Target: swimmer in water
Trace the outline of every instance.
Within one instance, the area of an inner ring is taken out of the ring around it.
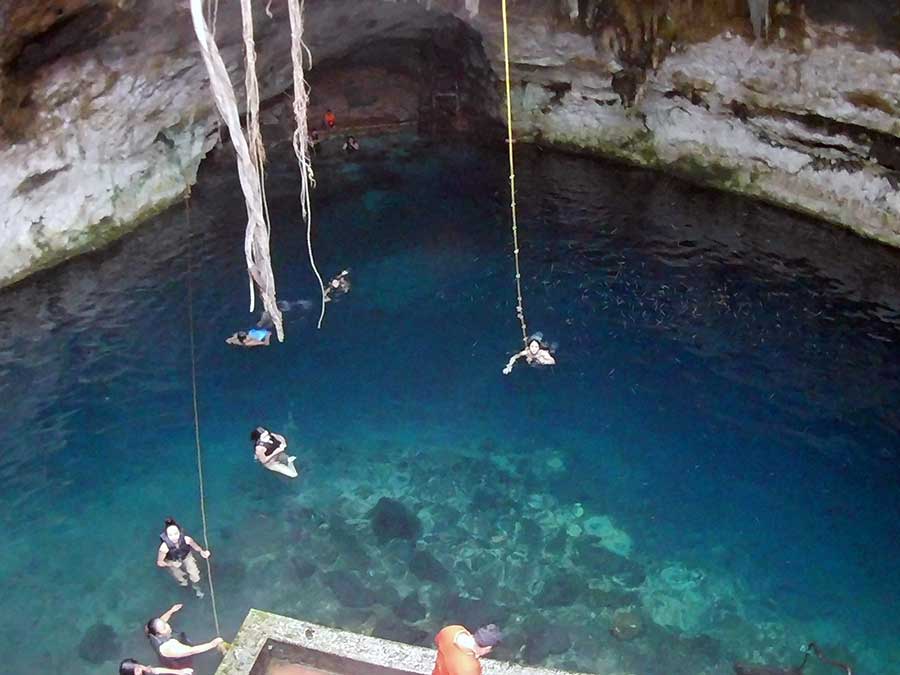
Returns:
[[[163,667],[152,667],[143,665],[132,659],[125,659],[120,663],[119,670],[119,675],[193,675],[193,668],[189,667],[176,669]]]
[[[295,457],[287,454],[288,443],[284,436],[271,432],[263,427],[258,426],[251,433],[251,440],[254,444],[254,458],[266,468],[291,478],[297,478],[298,472],[294,465]]]
[[[270,314],[265,310],[256,326],[250,330],[237,332],[225,340],[227,344],[246,347],[269,346],[274,324]],[[314,304],[308,300],[303,299],[294,301],[278,301],[277,306],[282,313],[297,309],[305,311],[310,309]]]
[[[344,270],[329,282],[325,287],[325,302],[329,302],[338,296],[348,293],[351,287],[351,283],[349,278],[350,270]]]
[[[526,361],[529,365],[540,366],[556,365],[556,361],[553,353],[555,346],[545,343],[541,333],[535,333],[528,340],[526,348],[512,356],[502,371],[504,375],[508,375],[511,371],[514,365],[519,359],[524,357]]]

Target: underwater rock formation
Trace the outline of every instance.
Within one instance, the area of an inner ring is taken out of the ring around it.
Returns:
[[[617,639],[623,641],[631,640],[637,637],[642,633],[644,628],[643,621],[638,613],[632,610],[617,612],[614,616],[610,633]]]
[[[401,602],[393,607],[393,611],[400,619],[410,622],[414,622],[423,619],[426,615],[427,609],[419,600],[416,592],[412,592],[401,600]]]
[[[422,533],[422,524],[418,517],[399,501],[386,497],[382,497],[369,513],[370,520],[373,532],[378,542],[382,544],[394,539],[408,540],[415,541]]]
[[[535,664],[543,662],[550,655],[562,654],[569,650],[572,645],[571,636],[565,626],[539,617],[529,622],[525,629],[526,637],[524,651],[524,658],[526,663]]]
[[[413,554],[409,566],[410,571],[417,577],[423,581],[428,581],[438,583],[444,583],[450,578],[450,574],[446,567],[442,564],[429,552],[417,550]]]
[[[344,570],[338,570],[324,574],[324,580],[342,606],[353,609],[370,607],[377,602],[376,593],[354,573]]]
[[[96,623],[88,628],[78,646],[78,655],[84,660],[92,664],[98,665],[119,658],[120,649],[116,632],[111,626],[105,623]]]

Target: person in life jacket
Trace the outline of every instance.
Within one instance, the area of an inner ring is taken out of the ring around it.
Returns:
[[[432,675],[481,675],[482,667],[479,659],[490,652],[495,645],[501,641],[503,635],[496,625],[489,624],[478,629],[473,636],[465,627],[458,625],[452,625],[444,628],[434,637],[438,653]]]
[[[324,122],[329,129],[334,129],[336,122],[336,118],[334,114],[331,109],[327,109],[327,110],[323,117]]]
[[[198,552],[204,559],[208,559],[211,553],[200,546],[190,537],[184,534],[181,528],[174,519],[168,518],[165,522],[164,530],[160,535],[161,544],[158,550],[157,567],[167,568],[180,586],[187,587],[189,579],[197,598],[205,597],[199,586],[200,574],[196,560],[193,555],[194,551]]]
[[[556,360],[553,354],[557,346],[544,342],[542,333],[538,332],[528,338],[526,348],[512,356],[502,371],[504,375],[508,375],[517,361],[524,357],[526,361],[529,365],[539,366],[556,365]]]
[[[161,664],[171,670],[165,672],[182,672],[186,669],[192,669],[192,657],[210,650],[223,647],[224,641],[221,637],[217,637],[210,641],[199,645],[190,645],[186,643],[186,639],[183,634],[176,638],[169,622],[172,616],[182,608],[182,604],[175,604],[168,610],[158,617],[150,620],[144,628],[152,647],[156,653]]]
[[[350,274],[350,270],[344,270],[331,280],[325,287],[324,301],[329,302],[337,298],[337,296],[345,294],[349,292],[351,288]]]
[[[239,331],[234,334],[225,340],[226,344],[245,347],[269,346],[274,324],[270,314],[264,310],[260,319],[255,326],[247,331]],[[278,307],[282,310],[281,302]]]
[[[298,472],[294,465],[296,457],[287,454],[288,443],[284,436],[272,432],[258,425],[251,433],[250,438],[254,445],[254,458],[266,468],[291,478],[297,478]]]
[[[119,675],[193,675],[193,668],[189,667],[177,669],[162,667],[154,667],[142,665],[133,659],[128,658],[122,661],[119,667]]]

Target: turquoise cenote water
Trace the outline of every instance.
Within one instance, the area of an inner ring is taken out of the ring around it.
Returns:
[[[170,514],[201,538],[192,419],[187,276],[191,262],[197,333],[198,386],[213,569],[223,636],[232,637],[250,606],[425,646],[444,624],[498,622],[508,634],[497,657],[592,672],[658,675],[729,673],[735,660],[787,665],[799,662],[801,645],[812,640],[860,673],[888,675],[900,664],[900,525],[900,358],[900,254],[828,226],[652,173],[522,148],[518,170],[523,278],[528,326],[559,344],[557,367],[499,372],[519,344],[503,150],[398,138],[369,144],[349,162],[327,149],[317,161],[315,254],[325,274],[351,268],[353,291],[330,308],[319,332],[312,312],[297,308],[286,313],[287,342],[255,351],[226,347],[224,337],[251,325],[242,244],[244,209],[228,151],[207,162],[192,201],[192,222],[176,207],[117,244],[25,281],[1,294],[0,390],[2,394],[0,663],[4,672],[110,673],[124,656],[153,661],[141,626],[177,601],[186,605],[174,624],[196,642],[214,635],[211,610],[154,565],[162,522]],[[298,214],[295,166],[283,147],[272,153],[269,188],[275,269],[281,300],[317,299]],[[293,482],[254,464],[248,432],[259,423],[287,435],[302,472]],[[383,497],[392,514],[382,520],[372,511]],[[197,673],[211,673],[215,658],[199,659]]]

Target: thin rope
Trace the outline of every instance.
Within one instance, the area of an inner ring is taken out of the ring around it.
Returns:
[[[301,174],[301,189],[300,198],[302,214],[306,222],[308,254],[311,266],[320,285],[321,297],[321,308],[317,328],[321,328],[326,309],[326,294],[324,282],[315,262],[312,244],[312,238],[310,188],[316,186],[308,144],[308,132],[307,111],[309,99],[309,89],[303,74],[303,59],[305,54],[311,65],[312,61],[311,53],[303,41],[303,0],[288,0],[291,32],[291,50],[294,92],[293,109],[296,124],[292,140],[293,147]]]
[[[192,233],[190,202],[191,191],[189,183],[185,199],[185,209],[188,234],[187,258],[188,264],[188,308],[191,366],[191,375],[194,429],[199,490],[199,497],[204,547],[205,551],[210,549],[209,544],[203,469],[198,400],[198,391],[196,370],[196,357],[195,334],[193,303],[193,279],[192,244],[190,240]],[[217,636],[221,634],[217,610],[217,606],[211,566],[208,558],[205,558],[207,576],[214,623]]]
[[[521,270],[520,270],[516,204],[512,117],[511,106],[510,64],[509,53],[507,17],[507,0],[501,0],[503,33],[506,101],[507,119],[509,168],[510,172],[509,176],[511,200],[510,204],[511,212],[516,278],[517,300],[516,312],[520,323],[523,341],[527,348],[528,336],[525,318],[521,282]]]

